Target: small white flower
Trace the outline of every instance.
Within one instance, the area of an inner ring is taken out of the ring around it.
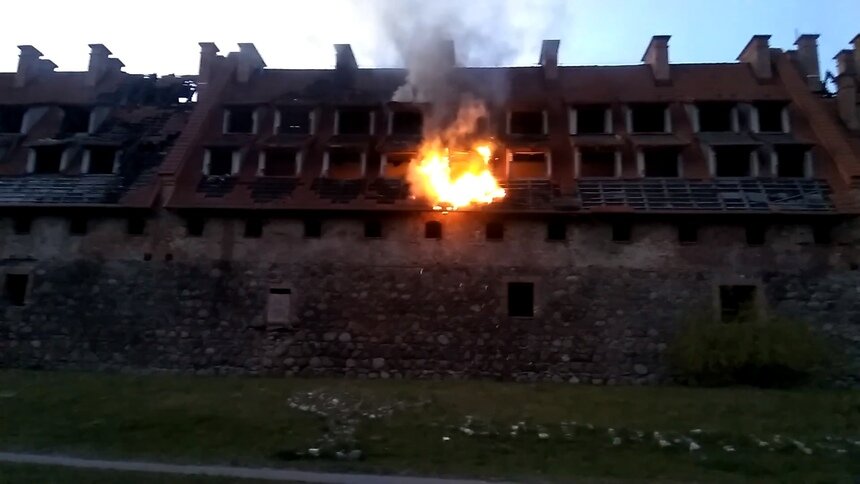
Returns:
[[[460,430],[463,433],[470,436],[474,434],[474,432],[473,430],[466,427],[461,427]]]
[[[446,436],[443,436],[442,438],[443,442],[444,440],[445,442],[450,441],[450,437]]]
[[[701,449],[701,446],[695,442],[691,441],[689,444],[689,451],[693,452]]]
[[[702,433],[702,429],[697,428],[695,429],[690,430],[691,435],[692,434],[697,435]]]
[[[315,457],[318,457],[320,454],[320,449],[316,448],[309,448],[308,451],[309,454]]]
[[[511,433],[510,431],[510,435],[513,437],[516,437],[517,436],[517,432],[516,431],[512,431]]]
[[[659,446],[662,448],[668,447],[671,446],[671,443],[663,439],[660,439],[658,442]]]
[[[544,432],[542,432],[538,434],[538,437],[541,439],[547,439],[549,438],[549,434]]]
[[[846,451],[848,450],[839,448],[840,449],[836,449],[836,452],[839,454],[844,454],[848,452]]]
[[[759,447],[768,447],[769,445],[769,443],[765,441],[759,440],[757,443]]]
[[[614,437],[612,443],[614,446],[618,446],[621,445],[622,441],[623,440],[619,437]]]
[[[733,446],[729,445],[725,445],[724,447],[723,445],[723,450],[727,452],[735,452],[735,448]]]

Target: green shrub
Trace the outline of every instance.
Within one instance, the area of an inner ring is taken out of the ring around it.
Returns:
[[[684,326],[669,349],[671,367],[680,382],[693,385],[714,386],[741,384],[765,387],[787,387],[806,382],[824,361],[825,353],[823,342],[803,323],[778,319],[743,319],[727,323],[704,320],[694,320]]]

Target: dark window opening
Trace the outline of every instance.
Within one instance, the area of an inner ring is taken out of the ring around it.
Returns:
[[[712,148],[714,153],[715,164],[716,177],[747,177],[751,176],[750,148],[744,147],[732,147],[723,146]]]
[[[129,235],[133,235],[137,236],[144,235],[147,221],[145,217],[141,216],[134,216],[128,218],[127,223],[127,232]]]
[[[758,113],[759,132],[784,132],[785,128],[783,125],[783,110],[785,107],[784,103],[776,102],[765,102],[761,103],[757,103],[755,107]]]
[[[186,222],[187,235],[191,237],[198,237],[202,236],[204,231],[205,225],[205,219],[201,217],[189,217]]]
[[[668,131],[666,124],[666,112],[668,108],[665,104],[643,104],[631,106],[632,132],[637,133],[664,133]]]
[[[619,221],[612,224],[612,241],[620,243],[627,243],[632,241],[632,223],[625,221]]]
[[[13,219],[13,229],[15,234],[19,235],[23,235],[31,233],[32,223],[32,218],[27,216],[18,216]]]
[[[421,112],[417,111],[395,111],[391,113],[392,119],[391,134],[398,135],[421,135],[423,126],[423,117]]]
[[[0,133],[20,133],[22,130],[23,119],[27,108],[22,106],[4,106],[0,108]]]
[[[822,245],[828,245],[832,244],[833,240],[832,235],[832,225],[824,223],[821,223],[813,225],[813,237],[815,244]]]
[[[226,133],[254,133],[254,115],[255,109],[251,107],[232,107],[227,112],[227,120]]]
[[[280,120],[279,133],[284,134],[311,134],[311,114],[309,110],[305,109],[282,109],[280,112]]]
[[[678,226],[678,237],[679,243],[684,244],[694,244],[698,242],[698,225],[691,223],[683,223]]]
[[[542,111],[516,111],[510,113],[510,134],[521,135],[540,135],[544,134],[544,115]]]
[[[90,109],[83,107],[65,107],[61,130],[64,133],[69,133],[73,134],[80,133],[89,133]]]
[[[777,176],[788,178],[803,178],[806,174],[805,166],[806,154],[806,148],[792,147],[777,148]]]
[[[750,224],[745,227],[745,233],[746,243],[750,246],[760,246],[765,244],[766,238],[766,233],[767,229],[765,225],[761,224]]]
[[[64,150],[64,146],[43,146],[35,148],[35,164],[33,168],[33,173],[38,174],[54,174],[60,172]]]
[[[69,231],[70,235],[78,236],[85,235],[88,229],[88,220],[84,217],[78,216],[70,219],[69,227]]]
[[[271,288],[269,292],[270,294],[279,295],[290,295],[291,293],[291,289],[287,288]]]
[[[29,276],[25,274],[6,274],[4,287],[6,299],[10,304],[17,306],[23,306],[26,302],[27,289],[29,280]]]
[[[117,151],[116,148],[106,147],[94,147],[89,149],[89,164],[88,173],[93,174],[110,174],[114,173],[114,164]]]
[[[604,134],[608,133],[606,123],[606,119],[609,106],[598,105],[600,106],[585,106],[576,108],[576,134]]]
[[[509,282],[507,285],[507,304],[508,316],[513,317],[522,317],[529,318],[534,316],[534,284],[527,282]]]
[[[244,236],[246,238],[261,238],[263,234],[263,221],[258,218],[250,218],[245,221]]]
[[[366,109],[344,109],[338,111],[338,128],[337,133],[347,135],[362,135],[371,134],[371,111]]]
[[[328,155],[329,162],[327,175],[329,178],[342,179],[358,179],[363,177],[362,168],[362,152],[356,149],[344,148],[334,148],[329,150]]]
[[[734,105],[730,103],[715,103],[702,103],[697,105],[699,124],[699,130],[703,132],[729,132],[733,131],[733,121],[732,123]]]
[[[430,239],[434,239],[438,240],[442,238],[442,226],[441,222],[435,221],[430,221],[425,223],[425,238]]]
[[[415,154],[407,153],[399,153],[395,154],[390,154],[386,155],[383,178],[395,179],[399,178],[404,179],[408,177],[408,168],[411,161],[415,156]]]
[[[234,151],[230,148],[212,148],[209,150],[210,156],[208,171],[208,176],[228,176],[232,175],[233,167],[233,157]]]
[[[143,258],[144,261],[151,261],[152,259],[152,254],[150,253],[144,253]]]
[[[722,322],[730,322],[742,320],[746,318],[754,317],[756,312],[756,300],[757,290],[756,286],[744,285],[733,285],[729,286],[719,286],[721,318]]]
[[[265,164],[263,168],[263,176],[272,177],[293,177],[297,176],[298,168],[297,156],[298,152],[292,149],[283,149],[278,148],[265,151]]]
[[[382,238],[383,235],[382,224],[379,220],[369,220],[364,222],[364,238]]]
[[[562,221],[550,221],[547,225],[547,240],[552,241],[563,241],[567,240],[567,224]]]
[[[321,220],[317,219],[305,219],[304,222],[304,238],[321,238],[322,234],[322,224]]]
[[[486,224],[485,234],[487,240],[497,240],[495,241],[503,240],[504,236],[504,224],[500,222],[490,222]]]
[[[615,151],[613,150],[590,148],[580,148],[580,162],[579,175],[581,178],[598,177],[603,177],[608,178],[617,176],[616,171]]]
[[[522,179],[547,178],[547,154],[543,152],[516,152],[512,154],[508,176],[511,179]]]
[[[679,176],[679,166],[678,159],[679,155],[677,149],[663,148],[651,148],[643,150],[644,162],[644,177],[656,177],[671,178]]]

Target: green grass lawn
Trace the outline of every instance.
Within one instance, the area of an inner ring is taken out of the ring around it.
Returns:
[[[70,468],[49,466],[8,464],[0,463],[0,484],[146,484],[256,484],[269,483],[273,481],[239,480],[232,478],[223,478],[187,476],[132,472],[121,472]]]
[[[0,371],[0,450],[68,453],[82,456],[115,457],[197,463],[277,466],[339,470],[567,481],[574,477],[677,481],[754,482],[849,482],[860,473],[860,391],[720,389],[609,387],[452,381],[446,382],[327,380],[100,375],[96,374]],[[355,449],[361,451],[360,460],[341,459]]]

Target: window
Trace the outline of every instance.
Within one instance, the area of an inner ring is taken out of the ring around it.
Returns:
[[[787,126],[784,125],[784,117],[783,113],[785,108],[785,104],[781,102],[762,102],[756,103],[755,108],[757,112],[758,122],[758,132],[787,132]]]
[[[563,221],[550,221],[547,225],[547,240],[552,241],[563,241],[567,240],[567,224]]]
[[[574,134],[606,134],[611,132],[609,107],[604,105],[597,105],[593,106],[583,106],[575,108],[576,122]]]
[[[206,167],[206,175],[211,176],[229,176],[233,174],[233,166],[234,150],[231,148],[211,148],[208,150],[209,154],[208,166]]]
[[[258,218],[250,218],[245,221],[244,236],[246,238],[261,238],[263,234],[263,221]]]
[[[423,126],[423,117],[421,112],[417,111],[395,111],[391,113],[391,134],[396,135],[412,135],[414,136],[421,135]]]
[[[363,135],[372,134],[371,111],[368,109],[342,109],[338,111],[338,121],[336,134],[351,135]]]
[[[804,178],[806,175],[806,160],[807,150],[805,147],[786,146],[777,148],[777,176],[787,178]]]
[[[509,134],[520,135],[540,135],[545,134],[544,117],[543,111],[515,111],[510,113]]]
[[[6,299],[8,303],[17,306],[22,306],[26,304],[27,289],[29,280],[29,276],[26,274],[6,274],[5,277],[4,291]]]
[[[32,224],[32,218],[28,216],[18,216],[13,219],[13,229],[15,234],[22,235],[29,234],[31,230]]]
[[[20,133],[22,130],[23,118],[26,111],[26,108],[22,106],[2,106],[0,109],[0,133]]]
[[[263,176],[272,177],[295,177],[298,173],[298,151],[293,149],[274,148],[265,150],[265,162],[262,173]]]
[[[698,243],[698,225],[691,223],[683,223],[678,226],[678,237],[679,243],[686,245]]]
[[[322,222],[318,219],[304,219],[304,238],[321,238],[322,234]]]
[[[699,131],[704,132],[729,132],[734,131],[733,113],[734,109],[734,105],[730,103],[715,102],[697,103],[699,127]]]
[[[489,222],[486,226],[485,231],[486,239],[491,240],[498,241],[503,240],[504,236],[504,224],[500,222]]]
[[[547,178],[548,174],[548,157],[546,152],[514,152],[511,156],[511,160],[509,166],[508,177],[511,179],[524,179]]]
[[[288,288],[270,288],[267,303],[267,323],[288,323],[290,318],[291,302],[292,291]]]
[[[750,224],[745,227],[745,233],[746,243],[750,246],[760,246],[765,244],[766,238],[766,227],[762,224]]]
[[[832,234],[832,225],[825,223],[820,223],[813,225],[813,237],[815,244],[822,245],[829,245],[833,243]]]
[[[33,173],[38,174],[55,174],[60,172],[64,150],[63,146],[55,145],[57,146],[43,146],[35,148],[35,162],[33,168]]]
[[[719,287],[719,292],[721,319],[724,322],[729,322],[741,320],[745,318],[755,316],[756,310],[756,305],[757,287],[750,285],[727,285]]]
[[[669,131],[667,124],[667,117],[668,107],[664,104],[640,104],[631,106],[630,110],[631,122],[631,131],[634,133],[665,133]]]
[[[77,236],[85,235],[87,233],[88,225],[88,221],[85,217],[77,216],[70,219],[69,227],[69,231],[70,235]]]
[[[517,317],[530,318],[534,316],[534,284],[529,282],[509,282],[507,285],[507,306],[508,316],[513,317]]]
[[[351,148],[333,148],[328,151],[328,166],[326,176],[335,179],[358,179],[363,177],[363,168],[362,164],[363,154],[360,150]]]
[[[642,150],[644,169],[644,177],[655,177],[670,178],[679,176],[679,153],[677,149],[671,148],[646,148]]]
[[[115,160],[117,152],[116,148],[110,147],[93,147],[88,149],[89,155],[89,165],[87,173],[92,174],[114,174]]]
[[[307,109],[301,109],[289,108],[280,110],[280,123],[278,127],[278,132],[282,134],[311,134],[312,130],[311,121],[311,111]]]
[[[382,238],[383,235],[382,224],[379,220],[369,220],[364,222],[364,238]]]
[[[145,231],[146,223],[146,218],[142,216],[133,216],[128,218],[127,223],[127,232],[129,235],[133,235],[137,236],[144,235]]]
[[[617,221],[612,224],[612,241],[620,243],[627,243],[632,241],[632,224],[627,221]]]
[[[616,153],[614,149],[586,148],[579,148],[579,178],[600,177],[608,178],[617,176],[616,169]]]
[[[394,179],[400,178],[405,179],[407,178],[410,161],[415,157],[415,154],[409,153],[399,153],[395,154],[389,154],[385,155],[385,163],[382,176],[385,178]]]
[[[202,217],[191,217],[186,220],[186,224],[187,234],[190,237],[199,237],[203,235],[205,226],[205,219]]]
[[[745,147],[719,146],[712,148],[715,166],[715,175],[718,177],[749,177],[752,173],[751,160],[751,148]]]
[[[61,129],[62,133],[76,134],[79,133],[89,133],[90,110],[86,107],[70,106],[64,108],[64,114]]]
[[[442,237],[442,226],[441,222],[435,221],[428,221],[425,225],[425,238],[429,239],[433,239],[440,240]]]
[[[233,107],[226,110],[225,115],[226,116],[224,133],[255,133],[255,109],[252,107]]]

